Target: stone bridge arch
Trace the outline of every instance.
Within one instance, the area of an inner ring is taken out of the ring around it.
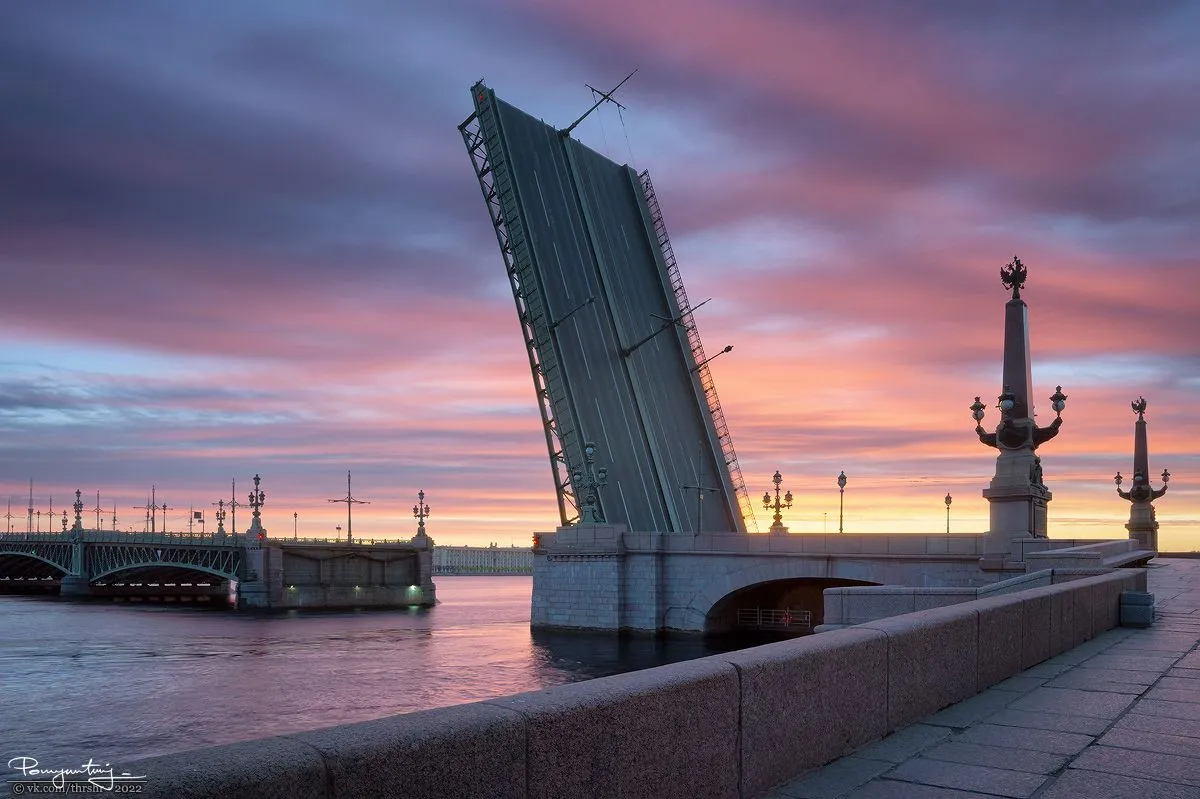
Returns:
[[[740,604],[755,603],[754,607],[770,606],[787,607],[787,601],[802,603],[791,607],[801,607],[811,613],[811,627],[820,624],[823,613],[821,593],[825,588],[860,585],[881,585],[881,577],[863,564],[832,562],[825,558],[776,558],[768,557],[747,563],[745,558],[738,559],[730,570],[712,576],[693,593],[688,602],[668,609],[666,622],[669,628],[703,630],[707,633],[731,632],[734,626],[733,619]]]

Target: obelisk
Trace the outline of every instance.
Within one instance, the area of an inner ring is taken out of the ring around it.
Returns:
[[[1050,400],[1057,417],[1048,427],[1038,427],[1035,421],[1032,393],[1028,307],[1019,294],[1028,272],[1018,257],[1000,270],[1003,286],[1013,292],[1006,304],[1002,380],[1003,390],[999,397],[1000,422],[993,433],[987,433],[981,424],[985,408],[978,396],[971,408],[977,424],[976,431],[982,443],[999,450],[995,475],[983,495],[989,502],[989,529],[985,537],[984,566],[1000,567],[1014,551],[1012,543],[1015,539],[1047,537],[1047,504],[1053,496],[1044,483],[1040,459],[1035,452],[1038,446],[1057,435],[1066,398],[1059,386]]]
[[[1165,468],[1161,474],[1163,485],[1161,489],[1153,489],[1149,483],[1147,428],[1144,416],[1147,406],[1146,400],[1141,396],[1130,404],[1138,416],[1135,426],[1135,444],[1133,485],[1128,493],[1120,489],[1122,478],[1119,471],[1115,477],[1118,495],[1131,503],[1130,521],[1125,525],[1130,537],[1138,542],[1139,548],[1158,552],[1157,535],[1159,527],[1152,502],[1166,493],[1170,474]]]

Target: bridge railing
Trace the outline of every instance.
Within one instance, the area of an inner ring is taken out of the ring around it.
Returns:
[[[98,530],[83,530],[80,539],[86,543],[164,544],[191,543],[209,545],[238,545],[245,539],[244,534],[217,534],[157,532],[153,533]],[[9,542],[72,542],[78,539],[73,531],[69,530],[65,532],[47,533],[10,533],[0,534],[0,541]]]

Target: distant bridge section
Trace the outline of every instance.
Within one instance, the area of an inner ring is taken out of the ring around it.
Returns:
[[[425,606],[436,603],[431,560],[432,540],[422,535],[410,541],[351,543],[338,540],[295,541],[230,534],[127,533],[89,530],[69,530],[62,533],[0,534],[0,592],[55,593],[70,597],[195,598],[229,602],[246,609],[331,608]]]
[[[648,175],[613,162],[499,98],[481,82],[472,88],[475,112],[459,127],[480,183],[505,264],[529,358],[551,461],[562,524],[580,519],[580,489],[572,475],[585,467],[584,442],[595,442],[597,462],[608,468],[608,482],[599,499],[602,518],[637,529],[695,533],[705,531],[744,532],[753,513],[684,289]]]

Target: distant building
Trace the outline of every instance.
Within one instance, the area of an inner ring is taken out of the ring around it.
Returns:
[[[500,548],[496,543],[486,547],[470,546],[435,546],[433,552],[433,575],[531,575],[533,567],[533,553],[530,547],[518,547]]]

